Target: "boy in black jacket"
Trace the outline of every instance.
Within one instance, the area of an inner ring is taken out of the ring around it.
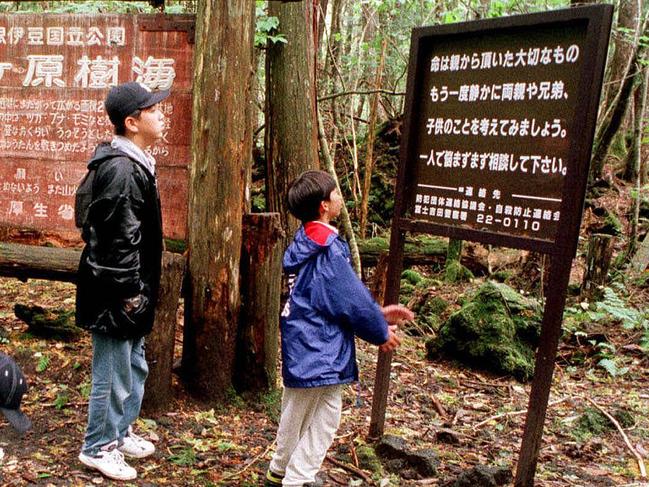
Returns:
[[[168,91],[153,92],[142,84],[133,82],[112,87],[105,101],[106,111],[115,128],[115,136],[111,142],[99,144],[88,168],[96,170],[92,186],[92,198],[82,232],[86,245],[81,256],[78,275],[76,320],[79,325],[91,331],[93,344],[92,385],[88,410],[88,423],[83,446],[79,458],[82,463],[112,479],[129,480],[136,478],[136,470],[124,462],[124,455],[141,459],[156,451],[152,443],[134,434],[131,426],[139,415],[148,369],[144,354],[144,337],[152,328],[161,272],[162,228],[159,198],[155,174],[155,159],[143,151],[162,137],[165,126],[159,103],[169,95]]]

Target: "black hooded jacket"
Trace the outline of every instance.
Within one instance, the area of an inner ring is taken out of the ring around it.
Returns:
[[[82,237],[86,244],[81,256],[78,275],[76,302],[76,321],[79,326],[97,332],[124,339],[141,337],[150,332],[153,325],[155,307],[160,283],[162,248],[162,226],[159,196],[155,178],[137,162],[107,143],[101,143],[97,148],[87,167],[96,169],[92,190],[92,202],[89,207],[87,219],[82,231]],[[142,294],[141,304],[135,309],[126,313],[123,300]]]

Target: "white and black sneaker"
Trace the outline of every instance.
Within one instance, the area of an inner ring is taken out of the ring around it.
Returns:
[[[125,462],[123,453],[117,449],[117,442],[115,441],[99,450],[96,455],[88,455],[82,452],[79,455],[79,460],[86,466],[97,470],[107,477],[116,480],[131,480],[135,479],[137,475],[136,470]]]
[[[133,458],[144,458],[154,453],[155,451],[155,447],[153,443],[133,433],[132,428],[129,427],[128,431],[125,437],[124,437],[122,445],[118,447],[119,451],[122,452],[125,456]]]

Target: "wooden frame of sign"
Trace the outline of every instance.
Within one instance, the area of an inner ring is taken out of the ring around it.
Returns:
[[[516,475],[516,487],[532,486],[556,355],[571,264],[575,255],[588,175],[590,157],[613,10],[612,5],[595,5],[528,15],[412,29],[405,117],[390,247],[386,303],[398,302],[405,232],[419,232],[546,253],[551,256],[548,289],[528,411]],[[391,354],[379,353],[369,436],[381,436],[383,431],[389,381]]]

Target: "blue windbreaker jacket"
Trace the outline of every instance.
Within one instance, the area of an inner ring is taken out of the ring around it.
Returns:
[[[348,383],[358,380],[354,335],[373,344],[380,345],[388,340],[388,326],[378,305],[351,267],[349,246],[330,227],[318,222],[310,222],[298,229],[293,241],[284,254],[283,267],[289,278],[290,293],[281,317],[282,367],[283,380],[286,387],[305,388]]]

